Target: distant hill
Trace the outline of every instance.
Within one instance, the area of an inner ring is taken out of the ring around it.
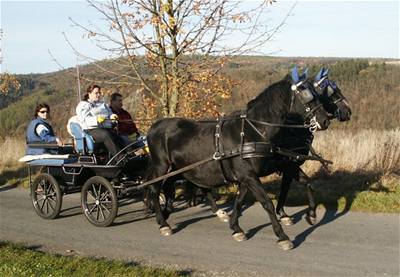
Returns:
[[[381,129],[389,129],[399,127],[400,111],[398,107],[400,102],[400,68],[398,60],[378,60],[331,58],[284,58],[253,56],[243,56],[235,58],[226,65],[224,72],[237,81],[239,85],[234,88],[231,99],[225,103],[222,108],[225,113],[243,107],[245,103],[255,96],[265,87],[283,78],[292,66],[296,64],[301,67],[308,67],[314,75],[321,66],[328,66],[331,70],[331,79],[336,81],[351,104],[353,111],[353,117],[349,123],[340,124],[333,124],[333,128],[358,129],[364,128]],[[26,126],[32,117],[35,105],[39,102],[46,102],[50,104],[52,111],[52,119],[57,133],[66,137],[65,125],[69,117],[75,113],[75,108],[78,101],[77,92],[76,70],[73,68],[50,73],[44,74],[17,75],[22,87],[17,91],[10,91],[7,96],[0,96],[0,140],[10,136],[23,137]],[[126,86],[118,88],[105,84],[99,84],[109,91],[117,89],[126,97],[125,106],[132,114],[136,113],[137,104],[135,92],[139,85]],[[90,64],[80,67],[81,74],[88,79],[97,79],[107,80],[108,76],[101,72],[96,64]],[[115,61],[106,60],[99,63],[98,65],[111,67]],[[85,82],[82,85],[82,92],[89,83]]]

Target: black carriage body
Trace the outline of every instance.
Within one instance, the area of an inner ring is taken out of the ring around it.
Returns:
[[[82,155],[72,154],[65,158],[55,158],[41,159],[30,161],[28,165],[30,184],[32,184],[31,173],[33,167],[40,167],[42,173],[46,173],[54,177],[60,184],[63,194],[78,192],[86,181],[93,176],[100,176],[119,186],[127,187],[139,184],[148,166],[148,152],[146,144],[136,142],[126,147],[119,153],[110,159],[106,159],[107,163],[102,165],[104,158],[96,155]]]
[[[141,184],[145,170],[147,170],[149,154],[146,143],[133,143],[122,150],[116,155],[110,159],[105,158],[94,154],[90,155],[74,154],[52,156],[42,159],[35,159],[28,162],[29,179],[31,190],[31,198],[34,209],[39,216],[46,219],[52,219],[56,218],[61,210],[62,200],[63,195],[77,192],[81,192],[81,205],[85,216],[91,224],[102,227],[109,226],[117,215],[118,209],[118,200],[124,198],[142,191],[131,188]],[[32,181],[32,169],[40,168],[39,175]],[[106,160],[107,164],[101,164]]]

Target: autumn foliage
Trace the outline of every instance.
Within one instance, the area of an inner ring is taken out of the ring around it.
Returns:
[[[16,78],[12,75],[8,73],[1,73],[0,76],[0,93],[5,94],[7,94],[10,90],[11,89],[17,90],[20,88],[20,84]]]

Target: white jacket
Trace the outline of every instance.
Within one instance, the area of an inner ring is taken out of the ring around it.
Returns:
[[[81,101],[78,105],[76,109],[76,113],[78,117],[79,122],[83,129],[106,128],[112,128],[111,121],[107,120],[104,123],[100,124],[97,121],[97,117],[100,116],[104,117],[105,119],[109,119],[112,112],[108,105],[102,101],[95,102],[85,101]]]

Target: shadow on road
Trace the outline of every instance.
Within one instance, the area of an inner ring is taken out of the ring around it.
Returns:
[[[0,187],[0,192],[7,191],[15,188],[18,187],[18,182],[16,182],[16,183],[8,185],[7,185]]]
[[[366,191],[383,192],[390,193],[390,190],[380,183],[381,174],[368,172],[352,172],[340,171],[328,175],[322,170],[312,176],[312,182],[316,204],[324,207],[324,215],[317,214],[317,223],[311,226],[295,237],[294,242],[296,247],[305,241],[308,236],[316,229],[333,221],[347,214],[350,210],[357,196],[361,192]],[[304,184],[293,182],[285,207],[286,206],[296,207],[308,205],[307,193]],[[280,192],[280,178],[276,178],[271,182],[264,183],[264,188],[271,198],[277,200]],[[308,209],[306,208],[290,216],[295,224],[305,217]],[[250,238],[262,229],[272,224],[267,223],[255,227],[249,230],[246,235]],[[254,204],[255,200],[251,194],[246,195],[242,212]],[[206,216],[185,222],[183,226],[185,227],[189,224],[212,217],[210,216]],[[229,211],[232,203],[226,203],[224,208]]]
[[[390,193],[389,189],[379,183],[381,174],[366,172],[348,172],[342,171],[333,173],[328,176],[322,169],[312,177],[312,185],[317,206],[323,206],[324,214],[321,216],[318,212],[322,210],[318,208],[317,217],[317,223],[311,226],[295,237],[294,241],[295,247],[300,246],[314,230],[335,220],[347,214],[350,210],[359,193],[365,191],[376,191]],[[287,201],[285,206],[301,206],[308,205],[308,200],[304,184],[294,182],[289,193]],[[279,197],[280,182],[274,182],[266,189],[269,194],[273,194],[275,199]],[[295,224],[305,217],[308,209],[307,208],[298,212],[291,216]]]

